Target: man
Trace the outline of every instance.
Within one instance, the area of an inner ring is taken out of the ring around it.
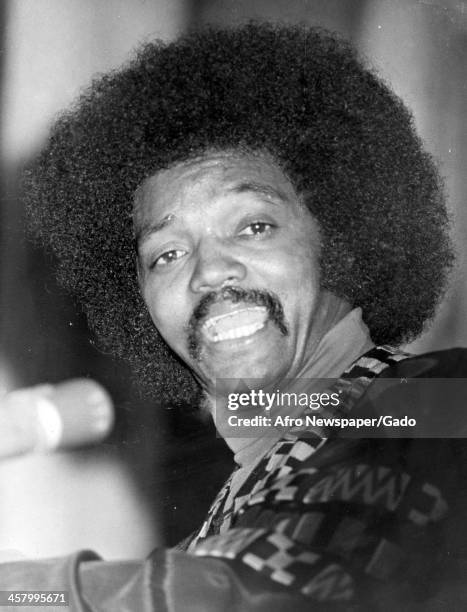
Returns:
[[[406,416],[407,394],[400,380],[464,375],[467,354],[458,350],[413,359],[393,348],[420,333],[443,292],[452,257],[442,190],[436,169],[414,132],[411,116],[397,97],[356,59],[352,49],[330,35],[310,29],[251,24],[235,30],[207,30],[166,45],[148,44],[125,69],[95,81],[76,107],[57,122],[48,144],[27,178],[27,202],[33,228],[58,258],[60,280],[79,298],[104,349],[130,360],[144,387],[162,402],[195,402],[212,413],[239,466],[215,500],[204,525],[176,550],[157,551],[144,563],[105,564],[87,552],[67,560],[4,566],[2,588],[68,590],[77,610],[284,610],[292,604],[296,609],[393,609],[433,600],[438,590],[454,583],[458,564],[441,574],[440,567],[463,551],[453,534],[463,524],[462,441],[434,440],[348,438],[327,422],[309,425],[300,402],[284,409],[282,392],[319,396],[323,415],[373,418],[392,408],[398,417]],[[233,416],[270,418],[250,428],[248,422],[236,433]],[[417,408],[430,420],[434,407],[430,398]],[[258,398],[271,398],[266,410]]]

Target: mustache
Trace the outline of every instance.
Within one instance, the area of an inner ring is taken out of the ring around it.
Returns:
[[[203,296],[193,312],[187,325],[188,341],[188,348],[190,356],[194,359],[199,359],[200,349],[200,329],[209,312],[212,305],[218,303],[225,301],[229,301],[234,304],[241,302],[266,308],[268,315],[268,319],[272,321],[283,335],[288,335],[289,331],[285,319],[284,311],[279,298],[275,293],[261,289],[244,289],[239,287],[229,286],[217,291],[212,291]]]

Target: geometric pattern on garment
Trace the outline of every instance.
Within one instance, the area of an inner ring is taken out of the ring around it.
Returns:
[[[238,528],[217,536],[212,536],[201,542],[193,552],[197,556],[212,556],[218,558],[235,559],[277,583],[291,588],[319,601],[348,601],[354,596],[353,579],[343,568],[334,563],[327,563],[323,568],[323,559],[320,554],[312,552],[301,546],[283,534],[248,528]]]
[[[300,470],[304,461],[328,441],[316,434],[309,438],[297,440],[297,435],[287,434],[275,444],[252,472],[240,489],[232,503],[227,504],[234,471],[216,497],[201,527],[191,540],[187,550],[194,551],[202,540],[215,534],[227,532],[248,503],[252,503],[252,497],[261,492],[259,498],[265,497],[268,484]],[[409,355],[398,351],[391,347],[374,347],[351,365],[337,381],[343,403],[340,411],[348,412],[374,378],[393,363],[406,359]],[[291,492],[283,492],[285,496]]]

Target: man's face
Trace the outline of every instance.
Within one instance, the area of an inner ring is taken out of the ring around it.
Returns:
[[[144,300],[156,327],[168,344],[193,371],[205,389],[213,394],[217,378],[262,378],[267,385],[279,384],[283,378],[291,378],[299,371],[310,340],[312,322],[319,296],[319,234],[317,224],[303,205],[288,178],[269,156],[226,152],[215,153],[162,170],[143,183],[136,195],[135,226],[138,242],[140,284]]]

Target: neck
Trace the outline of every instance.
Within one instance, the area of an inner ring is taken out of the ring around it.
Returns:
[[[320,295],[319,302],[316,308],[311,324],[304,353],[301,364],[294,377],[305,377],[314,375],[314,366],[319,360],[323,338],[347,315],[351,312],[352,308],[348,302],[336,296],[327,290],[323,290]]]
[[[359,357],[373,346],[368,329],[362,319],[361,308],[352,309],[347,302],[325,291],[322,300],[322,306],[319,310],[317,319],[314,323],[318,329],[316,333],[316,340],[307,351],[296,377],[309,379],[318,378],[337,378]]]

